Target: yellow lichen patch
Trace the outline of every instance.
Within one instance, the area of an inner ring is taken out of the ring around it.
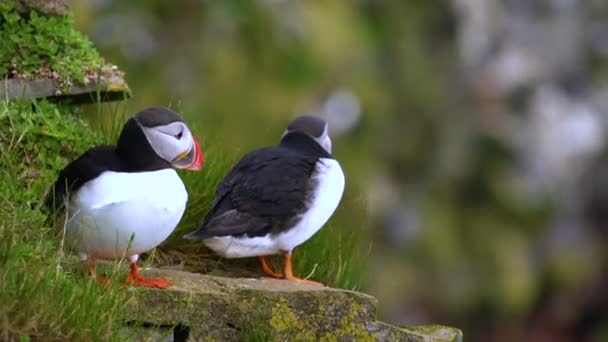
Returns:
[[[318,338],[316,334],[321,326],[321,322],[325,321],[326,309],[323,305],[319,305],[319,311],[314,315],[306,315],[295,310],[289,307],[285,298],[281,298],[272,309],[272,316],[270,320],[270,324],[280,339],[285,338],[298,341],[313,341],[318,340],[328,342],[338,341],[344,338],[348,338],[360,341],[374,341],[375,337],[367,331],[363,323],[357,323],[357,318],[360,317],[364,310],[361,305],[355,302],[351,302],[348,310],[339,322],[338,326]],[[323,330],[330,329],[330,326],[325,326]]]
[[[363,312],[363,308],[357,303],[351,301],[350,307],[346,315],[340,320],[340,324],[339,328],[334,331],[333,334],[336,338],[343,337],[351,337],[358,341],[375,341],[375,336],[369,333],[365,328],[364,324],[360,323],[355,323],[355,318],[359,316]]]
[[[294,329],[304,329],[306,325],[304,320],[300,320],[297,316],[294,310],[289,307],[285,298],[281,297],[272,309],[272,316],[270,321],[270,325],[279,333]]]
[[[289,307],[285,298],[281,297],[272,309],[272,316],[270,320],[270,324],[277,334],[279,338],[279,340],[286,339],[298,341],[316,341],[314,332],[310,329],[308,320],[300,318],[296,311]]]

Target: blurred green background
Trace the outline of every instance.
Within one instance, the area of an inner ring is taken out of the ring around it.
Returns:
[[[463,328],[467,340],[492,341],[593,341],[608,340],[608,196],[606,138],[608,111],[608,5],[605,1],[511,0],[392,1],[386,0],[237,1],[84,0],[71,2],[78,29],[90,36],[104,57],[124,70],[135,96],[128,101],[129,113],[156,104],[178,109],[188,118],[200,139],[221,148],[212,150],[235,158],[256,147],[275,144],[293,116],[308,113],[326,116],[331,126],[335,153],[347,176],[347,194],[332,223],[343,231],[364,229],[357,248],[365,275],[361,288],[380,299],[379,316],[394,324],[445,324]]]

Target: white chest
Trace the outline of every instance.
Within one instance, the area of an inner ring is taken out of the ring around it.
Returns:
[[[67,236],[68,240],[82,253],[90,254],[100,258],[111,258],[142,253],[155,247],[167,238],[181,219],[187,202],[187,193],[182,181],[173,169],[165,169],[157,171],[136,173],[105,172],[95,179],[82,186],[70,201]]]
[[[333,214],[340,202],[344,191],[345,183],[345,177],[340,165],[335,159],[322,159],[317,163],[316,178],[318,185],[311,206],[302,216],[300,221],[293,227],[284,233],[280,234],[276,237],[276,243],[281,251],[290,251],[307,240],[320,230]]]

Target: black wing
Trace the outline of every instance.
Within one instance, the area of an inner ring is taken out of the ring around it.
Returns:
[[[191,239],[203,239],[208,237],[246,234],[250,236],[261,236],[270,233],[277,233],[293,224],[294,216],[308,207],[312,190],[311,176],[314,171],[318,158],[314,156],[300,154],[283,147],[272,147],[252,151],[241,159],[233,168],[223,180],[218,187],[212,208],[197,231],[185,237]]]
[[[105,171],[112,170],[119,170],[121,163],[116,154],[113,146],[93,147],[69,164],[61,171],[46,200],[46,206],[54,211],[63,205],[68,194],[76,191],[84,184],[90,180],[95,178]]]

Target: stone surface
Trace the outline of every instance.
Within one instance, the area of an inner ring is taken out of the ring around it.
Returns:
[[[46,15],[65,15],[69,13],[69,6],[66,0],[16,0],[16,9],[22,14],[26,14],[33,10]],[[0,2],[12,1],[14,0],[0,0]]]
[[[419,342],[441,341],[450,342],[461,342],[463,335],[461,331],[457,329],[449,327],[437,325],[409,326],[399,328],[382,322],[370,322],[366,327],[369,332],[373,334],[378,341],[396,341]]]
[[[36,79],[32,80],[24,79],[0,79],[0,97],[5,98],[14,99],[49,98],[64,99],[69,98],[73,100],[77,103],[93,103],[97,101],[97,94],[99,90],[100,101],[106,101],[121,100],[130,96],[130,91],[126,83],[121,74],[116,73],[102,76],[98,82],[91,82],[87,85],[74,84],[68,89],[64,89],[59,85],[57,81],[50,79]]]
[[[456,329],[440,326],[400,328],[376,321],[376,299],[366,294],[320,286],[298,284],[288,281],[265,278],[234,278],[205,275],[173,270],[152,269],[144,272],[146,276],[162,277],[171,281],[173,285],[166,289],[148,289],[132,288],[134,295],[129,307],[128,315],[131,322],[159,327],[179,326],[182,341],[187,334],[187,340],[239,341],[248,336],[264,336],[260,340],[350,341],[461,341],[462,333]]]

